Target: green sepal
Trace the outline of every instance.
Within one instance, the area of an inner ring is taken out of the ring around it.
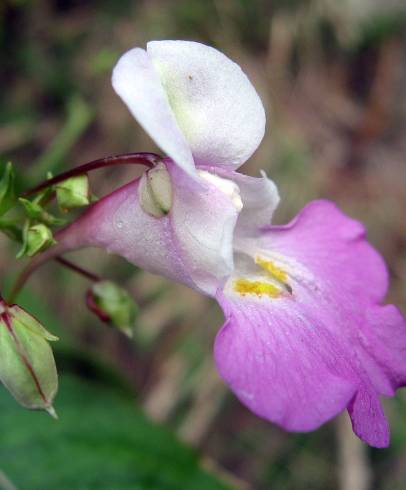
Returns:
[[[41,223],[32,225],[27,221],[24,227],[23,236],[23,243],[22,247],[18,253],[16,258],[21,258],[24,256],[32,257],[38,253],[43,251],[53,245],[57,243],[53,237],[52,231],[45,225]]]
[[[43,208],[37,199],[33,201],[23,198],[18,198],[19,201],[24,208],[25,211],[28,218],[32,220],[35,220],[50,226],[61,226],[65,224],[66,220],[55,217]]]
[[[61,210],[65,212],[69,211],[69,210],[86,206],[90,204],[91,200],[88,176],[85,174],[70,178],[60,183],[55,186],[58,204]]]

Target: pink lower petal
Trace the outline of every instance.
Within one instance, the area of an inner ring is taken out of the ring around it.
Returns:
[[[228,289],[219,293],[218,299],[225,312],[227,320],[216,340],[215,356],[219,371],[243,403],[259,415],[273,421],[290,430],[311,430],[348,407],[356,433],[369,444],[380,447],[387,445],[389,440],[389,428],[378,397],[382,394],[391,396],[398,387],[406,384],[406,327],[403,318],[394,307],[379,305],[387,291],[387,273],[383,260],[366,240],[363,226],[342,214],[331,202],[317,201],[308,205],[290,225],[265,229],[260,240],[240,242],[238,246],[252,252],[254,248],[275,258],[288,274],[293,295],[285,294],[278,298],[260,297],[250,294],[242,296]]]

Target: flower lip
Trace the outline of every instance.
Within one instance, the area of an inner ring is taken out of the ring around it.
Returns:
[[[406,367],[404,355],[406,348],[406,324],[400,313],[391,305],[381,305],[387,286],[387,272],[382,259],[366,240],[363,226],[343,214],[330,202],[321,200],[310,203],[289,225],[265,227],[254,237],[240,237],[235,258],[236,270],[223,289],[218,291],[217,298],[225,313],[226,321],[215,341],[215,358],[220,373],[241,401],[258,415],[292,431],[313,431],[347,407],[355,432],[362,440],[375,447],[386,447],[389,443],[389,427],[378,396],[393,396],[398,388],[406,385]],[[289,285],[293,292],[281,294],[268,284],[276,286]]]

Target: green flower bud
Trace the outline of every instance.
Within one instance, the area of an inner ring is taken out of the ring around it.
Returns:
[[[138,310],[137,306],[127,291],[109,280],[104,280],[95,283],[89,290],[87,294],[87,304],[90,310],[96,314],[101,320],[107,323],[111,323],[129,337],[132,337],[132,330]]]
[[[163,163],[159,163],[153,168],[147,171],[142,175],[139,186],[139,198],[142,209],[148,214],[154,217],[159,218],[166,216],[172,207],[173,197],[172,185],[170,175]]]
[[[79,175],[66,180],[60,183],[55,186],[58,204],[61,210],[66,211],[76,208],[87,206],[90,202],[90,192],[88,176],[86,175]]]
[[[53,237],[52,232],[46,225],[42,224],[35,224],[27,227],[24,232],[24,243],[22,248],[17,256],[19,258],[25,255],[31,257],[55,244],[56,242]]]
[[[56,414],[52,405],[58,386],[57,372],[52,351],[47,341],[59,340],[55,336],[51,335],[37,320],[17,305],[8,306],[4,301],[0,299],[0,380],[21,405],[30,409],[43,409],[56,418]]]

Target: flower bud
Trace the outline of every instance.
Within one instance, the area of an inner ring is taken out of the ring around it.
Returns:
[[[103,322],[112,324],[129,337],[132,337],[132,330],[138,310],[137,306],[132,299],[128,292],[111,281],[105,280],[94,283],[88,291],[87,296],[87,305],[91,311],[97,315]]]
[[[33,317],[17,305],[8,306],[4,301],[0,299],[0,380],[22,406],[32,409],[44,409],[53,416],[56,416],[52,403],[58,388],[57,372],[52,351],[47,341],[57,341],[57,337],[52,335]]]
[[[170,175],[163,163],[159,163],[153,168],[144,173],[141,178],[139,188],[139,198],[142,209],[148,214],[154,217],[159,218],[167,215],[171,209],[173,200],[172,185]]]
[[[76,208],[86,206],[90,203],[90,193],[88,176],[84,174],[70,178],[60,183],[55,186],[58,204],[61,210],[66,211]]]
[[[26,231],[25,241],[22,253],[20,252],[19,256],[24,255],[31,257],[55,244],[56,242],[53,238],[52,232],[46,225],[42,224],[38,224],[30,226]]]

